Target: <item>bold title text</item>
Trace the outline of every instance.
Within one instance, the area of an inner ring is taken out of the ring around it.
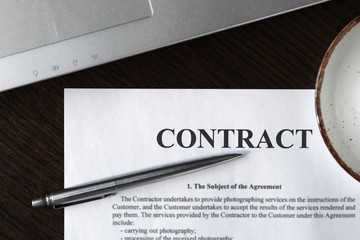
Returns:
[[[254,132],[248,129],[208,129],[210,130],[200,129],[195,130],[189,129],[182,129],[178,131],[175,129],[166,128],[161,130],[157,135],[157,141],[158,145],[164,148],[171,148],[177,146],[184,148],[196,148],[213,147],[218,146],[222,148],[273,148],[278,147],[286,149],[295,147],[298,148],[308,148],[309,137],[313,134],[313,129],[282,129],[274,134],[269,135],[267,130],[264,130],[255,136]]]

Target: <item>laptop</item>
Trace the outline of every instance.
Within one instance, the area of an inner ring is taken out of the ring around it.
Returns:
[[[59,1],[55,0],[37,1],[8,0],[3,2],[0,12],[0,91],[2,91],[102,64],[190,39],[283,13],[329,0],[229,0],[223,1],[213,0],[75,0]]]

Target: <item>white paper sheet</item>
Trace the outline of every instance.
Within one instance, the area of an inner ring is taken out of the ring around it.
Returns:
[[[195,239],[199,240],[234,239],[358,239],[360,222],[358,204],[360,197],[360,184],[346,173],[330,155],[322,140],[316,124],[313,90],[182,90],[66,89],[65,94],[65,188],[161,165],[219,154],[239,152],[246,155],[241,159],[212,168],[153,184],[123,191],[110,198],[70,207],[65,209],[65,239],[132,239],[181,240]],[[202,136],[200,144],[200,128],[214,138],[214,147]],[[239,133],[243,133],[243,137],[253,134],[249,142],[239,140]],[[159,143],[157,136],[164,128],[164,134]],[[195,134],[195,143],[191,142],[191,133]],[[255,190],[255,185],[261,185],[260,189]]]

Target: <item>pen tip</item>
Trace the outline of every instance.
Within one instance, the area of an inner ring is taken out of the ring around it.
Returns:
[[[32,201],[32,206],[35,207],[39,207],[46,206],[47,204],[46,199],[44,198],[38,198],[33,200]]]
[[[238,154],[233,154],[233,158],[238,158],[243,156],[243,154],[237,153]]]

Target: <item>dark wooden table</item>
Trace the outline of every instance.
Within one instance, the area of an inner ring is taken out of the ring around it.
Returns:
[[[330,43],[344,26],[360,14],[360,0],[335,0],[330,2],[218,33],[114,62],[90,69],[0,93],[0,230],[0,239],[64,239],[63,211],[56,211],[50,208],[32,209],[31,200],[51,190],[63,188],[64,155],[63,150],[63,94],[64,88],[208,88],[313,89],[321,60]]]

